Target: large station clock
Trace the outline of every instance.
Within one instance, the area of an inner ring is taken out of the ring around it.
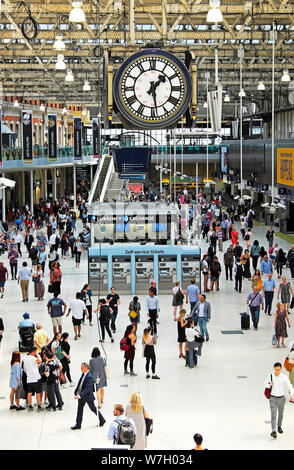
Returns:
[[[149,129],[158,129],[169,128],[176,124],[181,117],[185,112],[191,99],[192,88],[191,77],[185,65],[180,59],[170,52],[159,49],[144,49],[132,55],[123,62],[116,74],[114,81],[113,93],[115,102],[123,122],[127,121],[129,125],[134,128]]]

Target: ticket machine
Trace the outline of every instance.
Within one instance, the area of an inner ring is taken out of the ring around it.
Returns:
[[[168,293],[170,294],[172,289],[175,285],[177,281],[177,256],[176,255],[172,256],[158,256],[158,286],[159,292],[164,294]]]
[[[135,290],[136,294],[139,293],[143,293],[148,295],[148,289],[150,285],[150,280],[154,278],[154,256],[135,256]]]
[[[184,290],[189,285],[192,279],[195,279],[195,283],[201,290],[201,286],[200,256],[199,254],[194,255],[183,254],[181,257],[181,273],[182,279],[181,286]]]
[[[112,256],[112,283],[113,285],[119,293],[127,294],[131,293],[131,256]]]
[[[89,255],[88,261],[89,265],[88,271],[89,275],[89,282],[93,295],[98,295],[100,291],[104,292],[108,290],[108,256],[93,256]]]

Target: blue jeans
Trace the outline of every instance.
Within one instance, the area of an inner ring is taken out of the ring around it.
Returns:
[[[111,329],[114,331],[116,331],[116,327],[115,322],[117,317],[118,311],[118,309],[114,307],[113,308],[113,313],[111,315]]]
[[[250,311],[254,328],[257,328],[258,322],[259,322],[260,306],[252,307],[250,305]]]
[[[203,337],[209,338],[208,330],[207,329],[206,324],[207,326],[207,321],[205,317],[198,317],[198,323],[200,328],[200,332]]]

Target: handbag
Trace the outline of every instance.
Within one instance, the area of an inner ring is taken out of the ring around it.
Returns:
[[[290,304],[290,308],[293,309],[294,305],[294,298],[293,296]]]
[[[62,385],[66,383],[67,381],[65,376],[62,370],[60,370],[59,373],[59,380],[61,385],[62,383]]]
[[[21,386],[16,389],[16,398],[19,399],[25,399],[26,397],[26,393],[23,387]]]
[[[290,364],[289,361],[289,357],[288,355],[285,359],[284,363],[284,367],[289,373],[292,369],[294,364]]]
[[[146,436],[147,436],[153,432],[153,419],[149,418],[143,418],[145,419],[146,431]]]
[[[133,310],[131,310],[129,314],[130,317],[134,319],[136,318],[138,314]]]
[[[49,293],[53,293],[53,286],[54,285],[50,284],[48,286],[48,291]]]
[[[275,332],[272,337],[272,346],[276,346],[277,344],[277,338]]]
[[[264,394],[267,399],[270,399],[270,395],[271,393],[272,387],[268,388],[267,386],[264,391]],[[271,375],[271,382],[272,380],[272,373]]]

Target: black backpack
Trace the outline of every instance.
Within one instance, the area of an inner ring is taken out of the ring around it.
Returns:
[[[242,278],[243,274],[243,266],[241,264],[237,264],[236,277],[238,278]]]
[[[183,301],[184,297],[184,296],[180,290],[180,288],[179,288],[175,295],[176,301],[180,303],[181,302]]]
[[[131,424],[128,420],[123,421],[115,420],[116,423],[118,423],[117,436],[116,440],[116,444],[129,445],[131,449],[134,445],[136,440],[136,435]]]
[[[250,237],[247,233],[244,238],[245,241],[247,241],[251,238]]]

